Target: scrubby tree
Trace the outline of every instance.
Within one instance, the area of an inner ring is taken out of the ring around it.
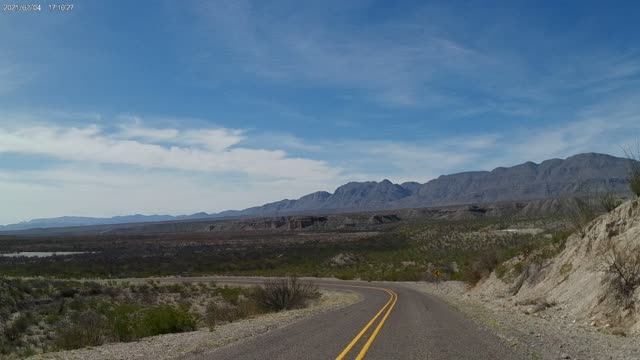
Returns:
[[[616,244],[611,240],[606,243],[602,258],[603,258],[602,264],[605,275],[603,279],[604,284],[623,307],[629,308],[634,306],[633,300],[634,292],[640,285],[640,248],[636,247],[627,247]]]
[[[276,311],[299,308],[305,307],[308,301],[312,299],[318,298],[320,294],[316,285],[308,281],[302,281],[296,277],[288,277],[266,280],[263,286],[256,287],[253,296],[256,302],[265,309]]]
[[[613,192],[607,191],[608,192],[601,193],[598,198],[600,205],[606,212],[610,212],[619,206],[622,202]]]
[[[565,203],[565,216],[569,226],[573,232],[577,233],[583,237],[586,235],[585,229],[586,225],[592,221],[597,215],[597,213],[592,203],[592,199],[586,199],[577,197]]]

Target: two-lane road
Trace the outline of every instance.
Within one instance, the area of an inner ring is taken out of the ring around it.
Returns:
[[[185,358],[191,360],[218,359],[266,359],[270,360],[289,359],[385,359],[519,359],[517,355],[494,335],[482,329],[440,300],[401,284],[387,283],[375,283],[318,279],[314,281],[321,287],[328,289],[345,289],[360,293],[365,300],[340,309],[323,313],[238,343]],[[214,280],[240,283],[260,281],[252,278],[218,278]]]

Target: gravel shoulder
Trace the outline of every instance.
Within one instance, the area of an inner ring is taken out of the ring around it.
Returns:
[[[405,285],[438,297],[449,304],[481,326],[494,333],[517,352],[530,359],[640,359],[640,342],[638,338],[609,334],[606,327],[598,327],[594,322],[588,323],[577,321],[571,318],[568,311],[559,304],[542,309],[530,304],[516,305],[511,298],[498,298],[469,291],[464,283],[452,281],[437,285],[429,283],[406,283]]]
[[[286,326],[316,314],[341,308],[363,300],[359,294],[349,291],[321,290],[321,298],[306,308],[262,315],[257,317],[217,326],[212,332],[205,328],[191,332],[153,336],[135,342],[106,344],[98,347],[42,354],[31,357],[29,359],[48,360],[70,359],[97,360],[151,359],[155,360],[176,359],[191,354],[198,354],[209,350],[245,340],[252,337],[264,334],[272,330]]]

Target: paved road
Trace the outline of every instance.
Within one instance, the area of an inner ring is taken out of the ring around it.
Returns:
[[[329,289],[346,289],[358,292],[364,297],[363,301],[338,310],[323,313],[242,342],[184,358],[189,360],[220,359],[267,360],[320,359],[356,359],[362,356],[368,360],[437,359],[520,359],[495,336],[479,328],[472,322],[440,300],[401,284],[360,282],[332,280],[315,280],[321,287]],[[367,331],[363,329],[370,323]],[[362,337],[357,338],[362,331]]]

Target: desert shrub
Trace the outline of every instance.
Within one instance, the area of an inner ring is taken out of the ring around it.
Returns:
[[[636,152],[629,149],[625,150],[625,154],[629,161],[629,173],[628,180],[630,189],[636,196],[640,197],[640,143],[639,141]]]
[[[496,266],[495,270],[496,276],[500,279],[504,279],[509,272],[511,268],[506,264],[503,263]]]
[[[355,276],[354,276],[353,272],[345,270],[335,275],[336,278],[342,280],[353,280]]]
[[[583,237],[586,235],[585,229],[586,225],[594,219],[597,215],[593,205],[589,199],[579,198],[575,197],[572,202],[567,202],[565,205],[565,214],[570,228],[576,233]]]
[[[98,295],[102,294],[103,290],[103,286],[97,282],[91,281],[84,284],[88,288],[86,292],[86,295],[92,296],[94,295]]]
[[[273,279],[265,281],[264,285],[255,288],[252,297],[258,305],[268,310],[277,311],[289,309],[302,308],[306,306],[310,300],[318,298],[320,294],[316,285],[308,281],[302,281],[293,276],[291,277]]]
[[[5,329],[5,335],[9,340],[14,341],[18,340],[27,330],[34,322],[34,317],[30,312],[20,314],[13,322],[11,322]]]
[[[629,184],[630,188],[632,191],[636,196],[640,196],[640,165],[639,168],[635,169],[629,178]]]
[[[195,330],[197,325],[195,317],[190,313],[188,308],[184,307],[168,305],[159,305],[142,311],[140,315],[136,329],[136,336],[140,338],[143,337],[171,333],[191,331]]]
[[[395,281],[419,281],[423,279],[424,275],[423,270],[419,268],[413,267],[408,267],[406,268],[399,269],[392,274],[392,279]],[[440,280],[447,280],[442,277],[446,277],[449,273],[443,272]]]
[[[560,269],[560,275],[564,275],[563,276],[567,275],[572,271],[573,267],[572,263],[568,262],[568,263],[563,264]]]
[[[500,264],[500,258],[497,250],[488,250],[483,251],[468,263],[463,266],[459,278],[471,284],[475,284],[488,275]]]
[[[605,252],[603,256],[603,269],[606,275],[603,279],[604,283],[614,295],[621,305],[628,308],[633,306],[633,294],[637,287],[640,286],[640,248],[634,248],[622,247],[610,241],[606,245]]]
[[[139,306],[132,304],[121,304],[111,309],[105,311],[112,338],[116,341],[124,342],[131,341],[136,339],[136,328]]]
[[[598,200],[600,205],[606,212],[610,212],[619,206],[622,202],[614,193],[610,192],[607,192],[600,194]]]
[[[77,311],[81,311],[87,308],[88,306],[87,301],[85,298],[79,297],[75,297],[74,299],[70,301],[68,305],[70,309]]]
[[[74,288],[65,288],[60,291],[60,296],[66,298],[73,298],[79,291],[78,289]]]
[[[56,344],[59,349],[76,349],[88,346],[96,346],[103,343],[108,332],[107,323],[103,315],[91,310],[77,313],[69,319],[58,326],[56,334]]]
[[[247,318],[263,312],[255,302],[251,300],[241,300],[237,305],[227,304],[220,304],[213,301],[208,303],[205,310],[205,314],[203,319],[208,328],[212,331],[218,323],[231,322],[241,319]]]
[[[519,275],[523,272],[525,268],[525,264],[522,262],[516,262],[512,267],[513,272],[517,275]]]
[[[219,322],[221,322],[226,309],[223,308],[215,302],[211,300],[207,305],[205,309],[205,314],[203,320],[211,332]]]
[[[50,313],[45,316],[45,322],[50,325],[53,324],[57,323],[60,319],[60,315],[57,313]]]
[[[252,300],[246,300],[239,303],[236,308],[236,313],[239,319],[246,318],[265,312]]]
[[[223,299],[225,301],[230,304],[237,305],[239,300],[240,295],[242,295],[244,289],[239,287],[230,287],[226,285],[223,287],[216,288],[216,294],[220,295]]]
[[[568,238],[571,234],[571,230],[569,229],[562,229],[552,232],[551,237],[551,243],[558,246],[560,251],[564,249],[566,242]]]

